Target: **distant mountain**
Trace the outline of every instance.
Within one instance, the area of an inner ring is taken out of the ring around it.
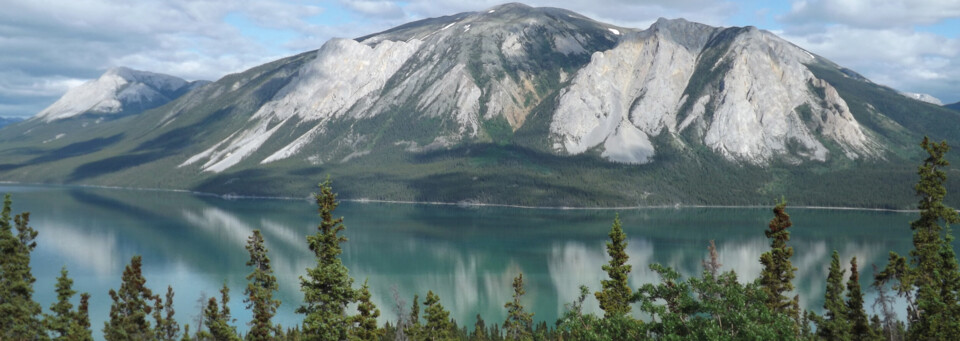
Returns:
[[[942,106],[943,104],[941,100],[933,96],[928,94],[916,93],[904,92],[900,92],[900,94],[910,98],[928,103]]]
[[[680,19],[661,19],[645,30],[603,24],[568,10],[508,4],[481,11],[421,20],[355,39],[333,39],[316,50],[268,63],[194,89],[155,109],[102,121],[109,109],[67,120],[57,119],[77,110],[46,110],[33,119],[0,132],[0,180],[187,189],[218,193],[262,195],[302,195],[328,174],[332,175],[343,198],[520,204],[538,206],[610,206],[696,204],[765,204],[783,195],[796,204],[910,208],[920,139],[925,135],[959,145],[960,113],[909,98],[767,32],[751,27],[713,27]],[[114,108],[93,100],[93,105],[64,107]]]
[[[951,109],[960,111],[960,102],[956,102],[958,103],[954,103],[945,105],[944,106]]]
[[[122,67],[111,68],[99,78],[85,83],[70,90],[56,102],[36,115],[34,119],[41,119],[47,122],[73,117],[84,114],[105,115],[134,114],[163,105],[199,86],[209,83],[208,81],[199,81],[189,82],[177,77],[149,72],[134,70]]]
[[[8,125],[19,122],[23,120],[22,118],[17,118],[13,117],[9,118],[5,117],[0,117],[0,128],[1,128]]]

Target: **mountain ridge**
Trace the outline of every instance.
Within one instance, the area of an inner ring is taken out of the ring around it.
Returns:
[[[315,177],[329,174],[341,179],[345,197],[391,200],[500,203],[539,206],[631,206],[684,204],[759,204],[784,194],[799,204],[901,208],[913,201],[910,192],[889,185],[912,182],[919,138],[924,135],[960,142],[960,113],[897,95],[857,74],[756,27],[713,27],[680,19],[660,19],[645,30],[608,25],[566,10],[509,4],[480,11],[422,20],[354,39],[333,39],[316,50],[274,61],[196,88],[159,107],[101,122],[102,115],[78,115],[69,120],[24,122],[0,132],[1,179],[27,182],[74,183],[186,189],[226,194],[289,195],[308,189]]]
[[[135,70],[124,67],[115,67],[108,70],[96,80],[92,80],[70,90],[54,103],[37,114],[34,118],[49,122],[85,114],[135,114],[165,104],[197,87],[207,84],[209,81],[197,81],[189,82],[177,77],[151,72]]]

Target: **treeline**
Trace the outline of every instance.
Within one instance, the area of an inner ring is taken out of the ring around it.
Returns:
[[[669,267],[658,264],[648,266],[659,276],[659,281],[633,288],[628,284],[627,239],[618,217],[613,220],[606,249],[610,261],[601,268],[608,275],[596,293],[584,286],[556,323],[533,322],[534,314],[523,307],[525,288],[523,273],[514,278],[512,299],[504,304],[507,319],[488,324],[478,313],[472,329],[457,323],[431,290],[421,301],[417,294],[409,307],[395,292],[397,319],[379,326],[380,309],[373,304],[366,280],[358,289],[340,258],[344,218],[333,218],[338,203],[328,178],[315,196],[321,221],[316,234],[305,237],[317,261],[299,280],[304,297],[296,311],[304,316],[302,324],[285,327],[271,321],[281,303],[274,296],[278,289],[262,234],[256,229],[247,241],[249,276],[241,299],[252,313],[248,333],[239,333],[229,307],[230,291],[225,284],[217,297],[205,301],[199,325],[178,324],[173,307],[174,292],[170,286],[162,297],[148,288],[141,272],[141,256],[134,256],[124,270],[120,289],[108,291],[112,302],[108,320],[101,329],[106,340],[635,340],[639,339],[754,340],[946,340],[960,335],[960,267],[953,249],[949,224],[960,222],[957,212],[943,204],[947,145],[924,140],[921,145],[929,155],[918,169],[920,180],[915,187],[919,199],[920,218],[912,223],[914,249],[906,257],[891,252],[888,264],[875,274],[872,286],[878,293],[879,315],[866,314],[857,259],[850,259],[849,277],[842,268],[839,254],[834,250],[827,278],[823,315],[801,309],[792,283],[797,269],[790,263],[795,251],[789,244],[792,222],[782,199],[773,209],[773,217],[764,233],[771,246],[759,259],[763,267],[760,277],[742,284],[734,271],[724,271],[712,241],[700,276],[685,278]],[[93,340],[88,310],[89,293],[82,293],[77,308],[70,303],[76,292],[64,267],[56,285],[57,299],[46,314],[32,298],[34,280],[29,266],[30,253],[36,246],[37,231],[29,226],[29,212],[11,217],[11,199],[7,194],[0,219],[0,340]],[[892,303],[897,296],[907,303],[907,316],[902,320],[895,315]],[[600,316],[583,311],[586,300],[595,299],[604,313]],[[356,304],[355,313],[347,307]]]

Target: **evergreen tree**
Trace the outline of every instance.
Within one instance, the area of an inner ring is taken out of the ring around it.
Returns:
[[[439,302],[439,297],[429,290],[427,296],[423,304],[425,305],[425,315],[426,323],[423,327],[420,337],[424,340],[447,340],[453,338],[454,327],[449,318],[449,314]]]
[[[380,315],[380,310],[370,301],[371,295],[369,291],[369,287],[366,280],[365,280],[358,294],[358,315],[352,317],[351,321],[353,326],[350,333],[350,340],[367,341],[379,340],[383,334],[383,330],[378,329],[377,319]]]
[[[307,269],[307,278],[301,277],[301,290],[304,294],[304,303],[296,312],[306,315],[303,324],[303,333],[306,338],[312,340],[342,340],[347,338],[348,320],[345,310],[348,304],[354,301],[356,294],[352,287],[353,281],[339,257],[342,251],[340,245],[348,239],[337,234],[345,229],[342,224],[343,218],[334,219],[332,214],[338,203],[330,185],[329,178],[319,186],[321,190],[315,197],[321,219],[317,235],[307,236],[309,247],[317,258],[317,267]]]
[[[153,314],[156,324],[155,332],[157,340],[172,341],[177,340],[180,329],[179,325],[174,317],[175,313],[173,306],[173,301],[174,293],[172,287],[168,286],[167,292],[165,296],[165,301],[161,301],[159,297],[155,297],[155,302]]]
[[[11,225],[11,196],[7,193],[0,214],[0,339],[16,340],[41,338],[45,335],[41,317],[42,309],[39,303],[35,302],[32,297],[35,279],[32,274],[30,264],[30,253],[35,249],[37,232],[29,226],[29,212],[25,212],[15,216]],[[14,227],[17,232],[15,236],[13,232]]]
[[[714,240],[710,240],[708,248],[709,258],[701,261],[704,270],[708,272],[712,278],[717,278],[719,274],[719,270],[722,265],[719,261],[719,255],[716,248]]]
[[[415,293],[411,309],[409,322],[404,330],[403,334],[411,340],[418,340],[422,329],[420,322],[419,315],[419,296]]]
[[[525,292],[522,274],[521,272],[514,280],[513,285],[514,291],[512,301],[506,303],[504,306],[508,311],[508,316],[503,324],[503,328],[506,334],[507,340],[532,340],[531,327],[533,313],[526,313],[522,304],[520,301]]]
[[[81,298],[81,304],[75,312],[73,306],[70,300],[77,293],[72,288],[73,280],[68,277],[68,273],[65,266],[61,270],[61,276],[58,277],[56,285],[57,301],[51,305],[50,309],[53,314],[44,316],[44,324],[47,331],[53,333],[53,340],[88,340],[92,339],[87,312],[89,294],[84,293]]]
[[[216,298],[210,298],[204,312],[205,322],[209,331],[209,338],[216,341],[239,341],[240,339],[236,331],[236,328],[230,325],[233,321],[228,304],[229,302],[229,289],[225,282],[220,292],[221,292],[221,299],[220,306],[218,307]],[[198,339],[206,339],[199,336]]]
[[[771,240],[771,250],[762,254],[760,260],[763,266],[760,281],[764,291],[767,295],[767,306],[775,312],[785,314],[799,322],[799,299],[796,295],[792,300],[785,295],[794,289],[792,281],[795,275],[796,268],[792,266],[790,259],[794,253],[793,247],[786,247],[786,243],[790,238],[790,233],[787,229],[792,226],[789,215],[785,211],[786,201],[782,200],[773,208],[774,217],[769,224],[769,229],[765,231],[765,236]]]
[[[918,206],[920,213],[919,219],[911,223],[914,249],[910,253],[909,265],[905,258],[891,251],[889,262],[884,270],[877,275],[875,287],[891,281],[896,281],[893,287],[901,296],[906,297],[908,306],[909,338],[918,340],[935,339],[948,339],[960,334],[960,303],[957,296],[960,289],[960,270],[951,245],[953,238],[948,224],[960,221],[957,212],[943,203],[946,193],[945,185],[946,174],[943,169],[950,164],[944,157],[950,148],[945,142],[933,143],[926,136],[920,145],[929,155],[918,168],[919,181],[915,187],[916,193],[920,198]]]
[[[610,258],[609,265],[603,265],[602,268],[608,275],[609,279],[601,281],[602,290],[594,294],[604,312],[606,318],[617,316],[628,315],[631,311],[630,305],[633,294],[632,290],[628,287],[628,275],[631,270],[631,265],[625,264],[629,258],[625,251],[627,245],[626,236],[621,227],[619,216],[616,216],[609,234],[611,241],[606,244],[607,252]]]
[[[192,334],[190,332],[190,325],[185,323],[184,328],[184,332],[182,337],[179,341],[194,341]]]
[[[104,338],[109,341],[118,340],[145,340],[154,338],[154,331],[147,319],[148,315],[152,312],[152,308],[148,302],[157,299],[149,288],[145,286],[146,281],[142,274],[141,256],[133,256],[130,264],[125,267],[121,285],[118,291],[110,290],[109,294],[113,302],[110,309],[110,320],[105,322],[103,330]]]
[[[246,278],[248,283],[244,293],[246,297],[244,301],[247,309],[252,309],[253,319],[247,324],[251,327],[247,337],[251,341],[273,340],[275,328],[271,321],[281,302],[273,298],[273,293],[279,290],[277,280],[273,273],[264,240],[260,230],[254,230],[252,235],[248,238],[246,248],[251,256],[246,265],[254,269]]]
[[[72,330],[67,334],[70,335],[69,341],[91,341],[93,340],[92,336],[91,325],[89,317],[89,303],[90,295],[87,293],[82,293],[79,306],[75,316],[75,322],[72,326]]]
[[[65,340],[71,329],[71,324],[75,323],[73,306],[70,300],[76,293],[72,288],[73,280],[68,277],[68,273],[65,266],[61,268],[61,276],[57,278],[56,289],[57,297],[57,301],[49,307],[53,315],[45,316],[44,323],[47,330],[53,333],[53,340]]]
[[[825,315],[818,325],[817,335],[827,340],[850,340],[850,324],[847,318],[849,315],[847,311],[847,307],[843,299],[844,288],[843,283],[844,270],[840,269],[840,264],[838,252],[835,249],[832,254],[825,293],[825,304],[824,302]]]
[[[474,330],[470,338],[471,341],[487,341],[488,337],[486,333],[486,327],[485,323],[480,314],[477,314],[475,323]]]
[[[864,301],[863,295],[859,281],[859,275],[857,261],[856,257],[852,257],[850,264],[850,269],[851,273],[846,286],[847,290],[846,296],[847,296],[846,306],[847,320],[850,325],[850,335],[852,340],[865,340],[878,338],[879,336],[870,325],[868,318],[863,305]]]

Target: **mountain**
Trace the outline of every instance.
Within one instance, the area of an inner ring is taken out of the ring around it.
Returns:
[[[960,102],[956,102],[958,103],[955,103],[944,105],[944,107],[960,111]]]
[[[960,113],[909,98],[763,30],[752,27],[713,27],[680,19],[661,19],[644,30],[601,23],[568,10],[508,4],[486,10],[422,20],[359,38],[330,40],[317,50],[271,62],[191,90],[162,106],[130,115],[91,114],[56,120],[48,112],[0,132],[0,180],[182,189],[227,194],[300,196],[327,175],[332,175],[343,198],[512,204],[538,206],[616,206],[688,204],[759,205],[784,195],[794,204],[910,208],[920,140],[925,135],[954,144],[960,141]]]
[[[110,69],[97,79],[90,81],[71,89],[57,101],[36,115],[33,119],[42,119],[45,123],[74,117],[82,114],[97,115],[111,115],[134,114],[163,105],[199,86],[209,83],[208,81],[199,81],[189,82],[177,77],[156,73],[134,70],[122,67]]]
[[[18,122],[22,121],[22,119],[21,118],[13,117],[8,118],[6,117],[0,117],[0,128]]]
[[[900,92],[901,95],[917,100],[931,104],[943,106],[943,102],[939,99],[931,95],[927,94],[920,93]]]

